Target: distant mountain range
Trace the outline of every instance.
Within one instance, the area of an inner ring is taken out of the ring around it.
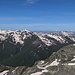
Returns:
[[[51,65],[53,65],[58,66],[59,62],[61,60],[64,62],[65,58],[67,61],[67,58],[64,57],[67,57],[64,51],[62,50],[58,50],[61,48],[67,45],[69,45],[68,48],[72,47],[70,45],[71,43],[74,47],[75,41],[75,32],[71,31],[59,31],[55,32],[57,31],[49,32],[33,32],[26,30],[21,30],[23,31],[18,30],[14,31],[10,30],[0,30],[0,61],[1,67],[0,72],[2,73],[4,70],[5,72],[9,71],[10,68],[11,70],[10,73],[6,74],[9,75],[54,75],[56,74],[55,73],[56,73],[58,68],[55,68],[55,71],[54,68],[51,68],[49,69],[52,70],[50,69],[54,69],[52,71],[53,71],[52,74],[51,73],[51,72],[49,74],[48,72],[49,70],[46,69],[47,68],[49,67],[47,66],[51,67]],[[26,74],[16,74],[16,71],[14,74],[11,72],[12,71],[14,71],[14,69],[19,69],[19,68],[23,70],[26,70],[25,73]],[[39,68],[36,67],[37,64],[34,65],[35,62],[41,60],[45,60],[45,59],[49,62],[47,63],[44,62],[46,61],[42,61],[40,64]],[[28,70],[32,71],[32,72],[26,71]],[[36,71],[38,71],[38,74],[36,74]],[[33,67],[29,69],[28,68],[28,67]],[[56,53],[54,55],[54,52],[58,52]],[[15,67],[20,67],[18,68],[13,68]],[[47,58],[49,58],[50,57],[49,61]],[[58,58],[62,58],[59,60]],[[62,56],[63,51],[64,53]],[[58,57],[59,52],[60,54]],[[72,57],[73,59],[74,54]],[[57,74],[56,75],[59,75],[61,74]],[[53,62],[53,63],[50,62],[54,61]],[[56,61],[56,65],[55,63]]]

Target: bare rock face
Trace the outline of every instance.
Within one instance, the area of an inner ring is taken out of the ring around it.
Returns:
[[[25,75],[74,75],[75,73],[75,48],[74,44],[70,45],[69,45],[62,48],[56,52],[53,53],[48,59],[39,61],[40,62],[35,63],[35,65],[33,67],[29,68],[27,68],[27,72],[26,70]]]
[[[4,69],[0,72],[3,73],[1,72],[6,71],[6,73],[4,74],[9,75],[75,75],[75,45],[74,44],[70,44],[72,45],[65,46],[56,52],[53,53],[48,59],[44,60],[37,61],[32,67],[19,66],[17,67],[9,67],[11,68],[7,67],[3,68]]]

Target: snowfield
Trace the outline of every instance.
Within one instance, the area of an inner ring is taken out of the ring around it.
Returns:
[[[7,75],[7,72],[10,70],[8,70],[1,72],[0,75]]]

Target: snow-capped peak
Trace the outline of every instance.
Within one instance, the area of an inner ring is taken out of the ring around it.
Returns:
[[[70,35],[66,32],[64,31],[60,32],[65,36],[69,36]]]
[[[65,43],[65,39],[61,36],[56,34],[46,33],[35,33],[41,40],[43,42],[48,46],[50,46],[56,43],[54,42],[53,38],[54,39],[59,42],[61,43]]]
[[[0,40],[3,41],[9,38],[10,37],[14,43],[15,41],[16,45],[18,43],[23,44],[25,39],[28,37],[31,37],[30,31],[29,31],[25,29],[24,31],[20,31],[16,30],[17,31],[9,30],[0,30]]]
[[[22,32],[26,31],[27,33],[32,32],[26,29],[24,30],[22,30]]]
[[[31,33],[29,30],[25,29],[26,30],[20,30],[22,31],[18,30],[14,31],[15,30],[0,30],[0,41],[4,41],[9,38],[16,44],[18,43],[23,44],[25,39],[27,39],[27,38],[32,36],[33,33],[35,36],[39,36],[38,37],[44,44],[48,46],[55,45],[56,45],[56,42],[59,42],[61,44],[69,42],[67,41],[66,40],[66,36],[75,42],[75,35],[74,38],[72,32],[62,31],[61,34],[60,34],[53,32],[49,33],[37,32],[39,33],[35,32]]]

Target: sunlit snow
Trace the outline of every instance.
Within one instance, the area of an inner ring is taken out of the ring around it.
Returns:
[[[44,64],[39,64],[36,66],[40,69],[46,69],[51,66],[58,66],[59,64],[58,60],[56,58],[52,63],[48,64],[48,62]]]
[[[48,70],[42,70],[41,72],[37,72],[30,74],[33,75],[40,75],[44,73],[48,72]]]
[[[7,72],[10,70],[8,70],[1,72],[0,75],[7,75]]]

